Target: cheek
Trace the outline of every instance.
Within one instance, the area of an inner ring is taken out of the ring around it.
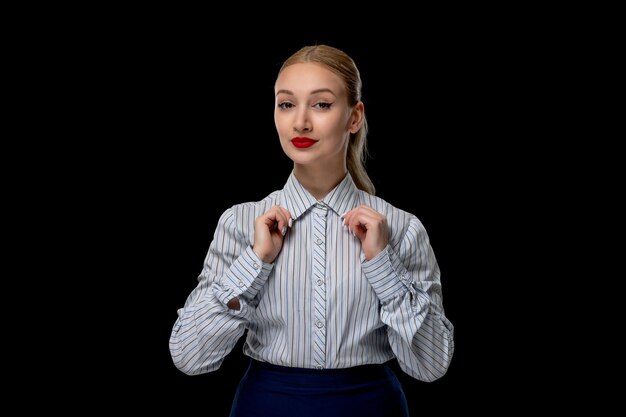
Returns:
[[[335,133],[340,134],[346,133],[350,126],[349,122],[349,118],[347,118],[342,115],[339,116],[334,118],[329,125],[329,129],[330,127]]]
[[[281,115],[275,112],[274,118],[275,126],[280,135],[280,133],[284,132],[287,127],[287,124],[284,115]]]

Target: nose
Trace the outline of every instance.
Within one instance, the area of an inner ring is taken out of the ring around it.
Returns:
[[[297,115],[294,121],[294,130],[299,133],[306,132],[310,132],[312,129],[312,125],[310,119],[308,115],[307,109],[301,108]]]

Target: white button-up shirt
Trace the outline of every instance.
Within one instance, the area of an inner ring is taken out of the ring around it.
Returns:
[[[317,200],[305,190],[292,173],[283,189],[274,192],[261,201],[238,204],[225,211],[220,218],[196,286],[180,310],[170,338],[170,350],[175,365],[185,373],[196,374],[215,371],[245,332],[244,353],[257,360],[283,366],[320,369],[341,368],[386,362],[396,357],[402,370],[413,377],[425,381],[432,381],[445,375],[454,351],[453,326],[444,314],[439,269],[425,229],[415,216],[357,188],[349,175],[322,200]],[[390,241],[387,247],[373,259],[366,261],[359,240],[344,227],[340,215],[364,203],[386,216],[390,230]],[[272,264],[262,262],[252,250],[255,218],[275,205],[284,206],[292,214],[293,224],[285,236],[281,251]],[[234,297],[239,297],[241,310],[230,310],[225,304]]]

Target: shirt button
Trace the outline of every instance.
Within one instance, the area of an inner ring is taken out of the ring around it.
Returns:
[[[322,286],[323,285],[323,281],[321,280],[317,280],[317,284],[318,286]]]
[[[259,269],[259,265],[255,262],[253,262],[253,268],[255,269]]]
[[[316,369],[320,370],[324,368],[323,367],[322,365],[316,365]]]
[[[238,283],[239,286],[242,287],[244,286],[243,280],[242,282],[241,279]]]
[[[318,321],[317,320],[316,325],[318,328],[322,328],[324,325],[322,321]]]
[[[321,239],[318,238],[315,243],[318,245],[321,245],[323,243]]]

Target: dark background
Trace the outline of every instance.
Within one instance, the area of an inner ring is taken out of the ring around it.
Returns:
[[[85,260],[104,277],[90,294],[100,302],[89,332],[88,357],[79,375],[92,378],[91,364],[96,363],[107,388],[90,392],[103,407],[140,409],[175,410],[184,415],[227,416],[234,390],[247,365],[239,344],[216,373],[187,377],[173,366],[167,345],[177,311],[195,286],[219,216],[233,204],[260,199],[284,185],[292,165],[280,148],[273,122],[273,84],[281,62],[302,46],[324,42],[344,50],[357,62],[364,83],[363,96],[370,129],[368,170],[380,197],[418,216],[425,226],[441,268],[445,312],[455,326],[456,351],[448,373],[438,381],[425,383],[409,378],[394,365],[406,393],[413,416],[459,406],[476,412],[497,408],[494,397],[523,406],[510,384],[537,376],[529,366],[538,330],[520,317],[524,303],[533,300],[521,278],[532,267],[519,257],[522,246],[515,237],[532,225],[512,212],[532,212],[522,168],[529,165],[533,111],[526,106],[536,88],[534,68],[541,56],[528,60],[528,34],[507,31],[505,26],[445,25],[427,31],[405,25],[397,31],[307,28],[291,25],[238,37],[228,30],[207,29],[206,22],[144,19],[140,25],[107,25],[102,33],[91,37],[80,77],[85,79],[85,108],[78,111],[84,124],[95,130],[96,157],[83,159],[84,169],[94,173],[95,192],[88,202],[101,212],[86,227],[86,234],[102,236],[104,249]],[[525,386],[524,398],[537,398],[544,390],[535,382]]]
[[[411,6],[411,11],[381,3],[372,11],[358,4],[299,4],[224,5],[224,9],[206,5],[40,5],[8,14],[5,60],[7,134],[3,149],[5,229],[5,347],[9,386],[29,395],[11,395],[21,407],[116,411],[159,411],[224,417],[246,362],[239,345],[216,373],[188,378],[173,367],[167,345],[177,311],[195,285],[218,218],[231,204],[260,199],[283,185],[292,166],[280,149],[273,124],[273,85],[280,63],[302,45],[325,42],[343,49],[357,61],[364,82],[363,97],[370,126],[368,169],[381,197],[419,217],[426,226],[441,268],[445,311],[455,326],[456,351],[447,375],[428,385],[399,374],[414,414],[451,409],[472,412],[545,408],[593,402],[594,411],[605,403],[588,394],[615,369],[614,328],[602,329],[615,316],[605,295],[622,294],[605,288],[615,273],[600,270],[616,257],[615,225],[606,196],[619,196],[620,155],[606,142],[616,136],[610,122],[618,119],[614,102],[617,34],[610,11],[558,6],[476,5]]]

